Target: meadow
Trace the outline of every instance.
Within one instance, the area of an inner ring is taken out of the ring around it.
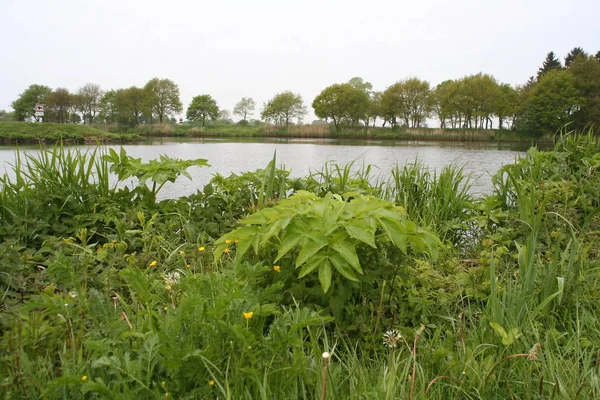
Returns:
[[[208,167],[210,160],[178,160],[165,156],[145,163],[122,152],[80,151],[57,146],[36,156],[18,156],[13,175],[0,177],[0,394],[7,399],[450,399],[584,399],[600,397],[600,295],[598,285],[600,274],[600,143],[591,128],[583,132],[562,132],[551,152],[531,148],[525,157],[499,171],[493,178],[494,193],[476,198],[469,192],[471,180],[458,165],[433,172],[419,163],[396,166],[387,180],[377,179],[370,165],[359,169],[330,163],[302,178],[293,178],[273,160],[262,170],[227,176],[217,175],[196,194],[173,200],[156,200],[165,183],[186,178],[189,166]],[[109,184],[111,172],[122,181],[135,179],[140,183],[132,188]]]

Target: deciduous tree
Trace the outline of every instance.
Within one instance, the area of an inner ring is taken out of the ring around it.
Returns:
[[[35,84],[31,84],[24,92],[20,94],[18,99],[12,102],[11,106],[14,110],[13,118],[18,121],[23,121],[32,117],[38,120],[38,119],[35,115],[35,105],[39,103],[44,103],[48,94],[53,90],[47,86]]]
[[[580,106],[582,100],[579,92],[577,88],[575,79],[569,71],[555,69],[544,74],[537,84],[532,88],[527,102],[524,108],[524,114],[522,119],[520,129],[543,134],[554,133],[563,125],[573,120],[573,114]]]
[[[145,96],[145,107],[150,110],[151,114],[159,119],[160,124],[161,123],[173,114],[182,112],[183,107],[180,98],[179,88],[173,81],[166,79],[153,78],[144,86]]]
[[[191,102],[187,109],[186,118],[191,121],[201,121],[203,127],[207,119],[214,121],[218,119],[219,115],[219,109],[217,104],[215,100],[210,95],[207,94],[194,97]]]
[[[411,78],[397,83],[387,88],[382,97],[382,105],[384,113],[394,126],[397,118],[403,119],[405,125],[411,127],[419,127],[426,119],[429,116],[433,106],[431,92],[429,83],[416,78]]]
[[[371,83],[369,82],[364,81],[363,78],[359,77],[352,77],[348,82],[351,86],[368,94],[372,92],[373,87]]]
[[[591,56],[579,55],[573,61],[569,69],[575,80],[575,85],[581,95],[581,100],[579,109],[575,111],[574,118],[577,128],[582,128],[589,123],[593,123],[600,128],[600,61]]]
[[[147,104],[146,99],[146,90],[133,86],[126,89],[120,90],[117,98],[121,113],[134,125],[138,125],[141,121],[142,116],[145,112],[147,114],[151,112],[150,110],[146,108]]]
[[[13,117],[13,113],[5,110],[0,110],[0,121],[12,121]]]
[[[292,119],[297,118],[299,121],[307,112],[306,108],[304,105],[303,100],[300,94],[295,94],[290,91],[286,91],[275,95],[273,99],[269,100],[264,106],[261,116],[267,122],[272,121],[278,125],[288,125]]]
[[[66,123],[70,122],[72,108],[74,103],[72,94],[65,88],[57,88],[46,96],[46,105],[45,120],[60,123]]]
[[[83,121],[84,123],[91,124],[96,116],[100,111],[100,103],[103,93],[99,85],[91,83],[89,83],[78,89],[74,98],[74,102],[76,103],[78,110],[82,113]]]
[[[357,124],[361,120],[368,120],[369,102],[370,102],[369,95],[364,91],[347,83],[345,84],[334,84],[324,89],[314,100],[312,104],[315,114],[318,118],[331,119],[337,129],[342,121],[346,120],[353,125]]]
[[[249,97],[243,97],[234,107],[233,113],[242,117],[242,121],[247,122],[248,116],[252,116],[254,114],[256,105],[255,101]]]
[[[118,119],[119,113],[119,108],[117,102],[117,92],[114,90],[109,90],[104,93],[100,101],[100,112],[99,117],[103,122],[108,123],[116,123]]]

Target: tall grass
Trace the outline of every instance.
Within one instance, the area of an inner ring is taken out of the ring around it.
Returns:
[[[43,239],[47,234],[73,234],[79,227],[77,222],[73,221],[73,217],[84,216],[94,213],[95,209],[110,192],[108,164],[99,157],[98,150],[84,151],[77,149],[66,149],[60,144],[51,149],[42,149],[36,156],[17,150],[16,163],[12,167],[12,175],[7,174],[0,177],[0,213],[1,225],[11,229],[0,231],[0,238],[15,237],[26,241]]]
[[[417,161],[401,166],[397,165],[391,172],[391,177],[386,187],[385,196],[392,199],[397,203],[405,207],[410,218],[423,226],[435,230],[442,238],[455,245],[466,239],[469,228],[470,213],[473,205],[474,199],[470,193],[471,187],[471,177],[464,173],[463,167],[452,165],[443,167],[440,171],[436,170],[431,171],[421,163]]]

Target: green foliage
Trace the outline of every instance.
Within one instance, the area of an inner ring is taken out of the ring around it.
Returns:
[[[554,133],[563,125],[572,121],[574,112],[578,109],[582,100],[581,95],[575,84],[575,79],[569,71],[556,69],[544,74],[536,85],[531,91],[528,101],[525,105],[523,117],[521,121],[521,129],[535,132],[548,133]]]
[[[12,121],[14,117],[14,113],[6,111],[7,110],[0,110],[0,122]]]
[[[537,79],[539,80],[547,73],[554,70],[560,71],[562,69],[562,65],[559,59],[558,59],[553,51],[550,51],[547,55],[542,65],[539,69],[537,75]]]
[[[594,124],[600,127],[600,60],[580,54],[573,61],[570,65],[569,71],[574,77],[575,85],[581,96],[579,107],[575,112],[573,116],[575,127],[579,129],[583,129],[589,124]]]
[[[82,143],[86,142],[123,141],[129,141],[139,139],[138,135],[130,133],[111,133],[88,126],[68,124],[38,123],[0,122],[0,140],[12,143],[38,143],[41,141],[52,143],[57,142],[71,142]]]
[[[242,117],[242,121],[247,125],[247,117],[253,115],[256,106],[256,102],[252,98],[248,97],[243,97],[234,107],[233,113]]]
[[[574,47],[565,57],[565,67],[570,67],[574,60],[579,57],[581,56],[584,58],[586,58],[590,56],[580,47]]]
[[[5,175],[1,179],[2,189],[0,193],[0,213],[2,220],[0,235],[5,240],[9,238],[16,238],[26,244],[38,244],[49,236],[71,235],[80,228],[94,225],[99,220],[103,203],[109,194],[108,179],[108,165],[97,158],[97,151],[83,152],[78,150],[70,151],[60,145],[51,150],[43,150],[37,158],[28,154],[17,153],[17,163],[13,166],[14,180]]]
[[[195,121],[201,121],[203,127],[207,119],[209,120],[216,121],[219,116],[219,108],[215,100],[209,95],[200,95],[194,97],[187,110],[186,117],[188,120]]]
[[[48,87],[43,85],[31,84],[24,92],[20,94],[18,99],[14,101],[11,105],[14,110],[14,119],[17,121],[24,121],[31,118],[38,119],[35,116],[35,105],[39,103],[44,103],[47,97],[52,90]]]
[[[344,119],[345,120],[355,126],[361,120],[366,120],[370,101],[368,94],[364,91],[356,88],[350,84],[335,84],[324,89],[313,101],[312,106],[317,117],[332,120],[336,129]]]
[[[166,79],[153,78],[144,85],[144,108],[150,110],[151,115],[157,118],[160,123],[166,122],[167,118],[172,114],[181,112],[183,108],[180,99],[179,88],[173,81]]]
[[[186,169],[192,166],[196,166],[200,167],[209,165],[207,159],[185,160],[174,159],[165,155],[161,155],[159,160],[151,160],[147,163],[143,163],[141,158],[135,158],[128,156],[122,147],[119,155],[114,149],[109,149],[109,154],[102,155],[102,160],[110,163],[110,172],[117,174],[120,182],[130,177],[136,177],[140,185],[145,185],[147,180],[152,181],[151,196],[155,199],[157,194],[164,185],[168,182],[174,182],[181,174],[191,180],[191,177]]]
[[[236,255],[240,260],[251,247],[256,254],[261,249],[279,248],[273,264],[289,254],[293,254],[293,266],[300,271],[297,278],[301,278],[317,270],[322,289],[325,293],[331,287],[333,271],[337,271],[343,277],[352,281],[359,281],[358,275],[362,275],[364,271],[356,251],[364,245],[377,249],[377,242],[391,244],[407,255],[410,249],[414,254],[426,253],[435,259],[438,249],[438,239],[429,232],[419,228],[412,222],[405,219],[404,209],[399,209],[392,203],[372,197],[367,197],[357,194],[349,194],[350,199],[346,200],[338,195],[328,194],[321,198],[309,192],[299,191],[289,199],[283,200],[273,207],[261,210],[240,221],[243,226],[223,236],[215,242],[215,259],[219,259],[232,240],[239,240]]]
[[[97,153],[79,153],[57,148],[37,158],[18,157],[14,179],[2,178],[0,198],[0,392],[5,398],[83,399],[88,398],[318,398],[324,390],[327,398],[599,398],[598,358],[600,338],[598,291],[599,250],[600,145],[591,128],[583,133],[562,131],[552,152],[534,150],[494,177],[495,193],[478,199],[461,191],[468,182],[458,167],[434,173],[414,164],[395,169],[391,182],[371,179],[370,166],[359,169],[329,165],[305,178],[289,179],[289,171],[275,168],[275,157],[265,169],[227,177],[215,176],[202,192],[178,200],[146,201],[137,195],[151,192],[144,186],[132,190],[108,185],[110,161]],[[141,173],[150,163],[133,168],[127,155],[111,155],[125,174]],[[455,249],[449,252],[421,225],[427,226]],[[186,168],[179,165],[166,175],[175,176]],[[453,243],[449,238],[456,229],[461,239]]]
[[[277,125],[288,125],[296,117],[299,121],[307,112],[306,108],[304,105],[303,100],[300,94],[295,94],[290,91],[284,91],[286,92],[279,93],[266,103],[261,114],[262,118],[267,122],[272,121]]]
[[[382,111],[385,119],[390,122],[393,127],[397,124],[396,118],[400,118],[406,127],[420,127],[425,121],[430,114],[433,103],[429,83],[416,78],[411,78],[399,82],[387,88],[382,94],[381,103]]]
[[[387,187],[386,196],[402,206],[407,210],[409,218],[413,220],[422,226],[433,230],[444,240],[455,246],[463,244],[467,241],[471,228],[470,224],[472,215],[470,213],[474,199],[470,194],[471,188],[471,181],[469,176],[465,175],[462,167],[454,166],[448,166],[439,171],[429,171],[423,164],[416,162],[402,167],[396,166],[391,172],[391,180]]]

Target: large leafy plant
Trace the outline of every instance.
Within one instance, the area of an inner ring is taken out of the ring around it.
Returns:
[[[191,180],[191,175],[185,170],[192,166],[209,166],[207,159],[182,160],[169,157],[165,155],[160,155],[160,160],[151,160],[147,163],[143,163],[141,158],[135,158],[126,154],[125,149],[121,148],[119,153],[112,149],[109,150],[109,154],[103,155],[103,160],[111,162],[110,171],[118,176],[119,180],[122,181],[130,177],[136,177],[139,181],[140,185],[145,185],[147,180],[152,181],[151,193],[154,198],[164,185],[168,182],[174,182],[181,174]]]
[[[215,242],[215,258],[219,259],[233,241],[237,243],[236,257],[240,259],[251,249],[257,254],[264,248],[277,248],[274,264],[289,253],[295,260],[295,267],[300,269],[298,277],[302,278],[316,271],[323,291],[327,292],[330,288],[334,271],[352,281],[359,281],[359,276],[363,274],[363,268],[356,250],[359,246],[369,246],[374,249],[380,246],[391,245],[400,249],[404,254],[415,253],[425,253],[435,259],[440,244],[439,239],[428,231],[417,227],[415,223],[407,219],[405,210],[391,202],[355,193],[347,194],[347,198],[329,193],[323,197],[304,191],[300,191],[288,199],[283,200],[273,207],[263,209],[247,217],[240,222],[243,226],[223,236]]]

